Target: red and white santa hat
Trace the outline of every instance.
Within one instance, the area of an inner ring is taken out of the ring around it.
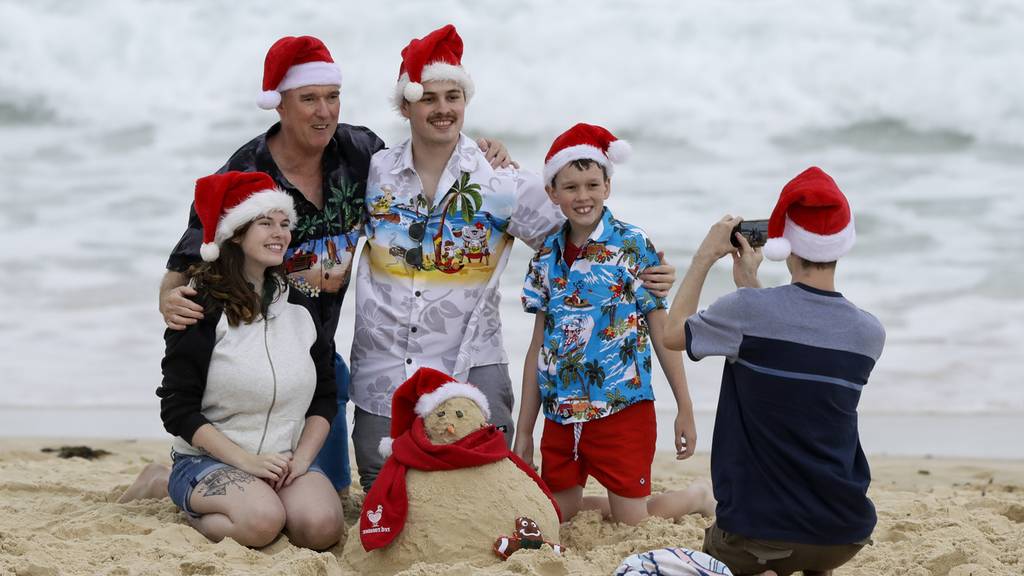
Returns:
[[[219,246],[234,235],[237,229],[257,218],[279,210],[287,215],[293,229],[297,221],[293,199],[286,193],[279,191],[271,177],[263,172],[242,172],[232,171],[204,177],[196,181],[194,207],[203,227],[203,242],[200,249],[200,255],[204,261],[211,262],[219,257]]]
[[[792,179],[783,189],[768,222],[768,239],[763,249],[764,256],[772,260],[785,260],[791,253],[811,262],[831,262],[846,254],[852,247],[855,241],[854,220],[847,199],[830,176],[818,167],[811,167]]]
[[[453,25],[448,24],[422,38],[413,40],[401,51],[402,61],[393,101],[395,107],[399,109],[404,101],[417,102],[423,97],[423,82],[442,80],[455,81],[462,89],[468,103],[474,92],[474,84],[469,74],[462,66],[463,42]]]
[[[609,178],[613,173],[615,164],[627,162],[633,150],[628,142],[617,138],[608,130],[600,126],[582,123],[578,123],[555,139],[545,158],[543,174],[544,182],[550,185],[558,172],[565,166],[574,161],[584,159],[592,160],[604,167]]]
[[[323,42],[311,36],[287,37],[279,38],[268,51],[265,60],[262,90],[257,101],[259,107],[268,110],[276,108],[281,103],[281,93],[287,90],[312,85],[335,85],[340,87],[342,80],[341,72]]]
[[[489,404],[485,395],[475,386],[457,381],[443,372],[427,367],[421,367],[407,380],[395,390],[392,399],[392,412],[390,437],[382,438],[379,447],[380,454],[386,458],[391,455],[391,446],[394,440],[410,429],[417,417],[425,417],[446,400],[458,397],[468,398],[479,406],[486,419],[490,418]]]

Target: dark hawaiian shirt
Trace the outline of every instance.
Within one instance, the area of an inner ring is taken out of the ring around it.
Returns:
[[[270,175],[279,187],[293,197],[298,218],[285,259],[285,266],[291,285],[314,299],[326,332],[333,337],[338,324],[341,306],[349,283],[354,251],[363,226],[365,188],[370,159],[374,153],[384,148],[384,142],[366,127],[339,124],[323,155],[323,174],[324,208],[319,209],[288,181],[274,161],[267,145],[267,138],[277,133],[282,127],[277,123],[266,132],[241,147],[218,172],[237,171],[261,171]],[[200,262],[199,249],[202,238],[202,226],[193,207],[190,211],[188,227],[169,257],[167,265],[168,270],[184,272],[193,264]]]

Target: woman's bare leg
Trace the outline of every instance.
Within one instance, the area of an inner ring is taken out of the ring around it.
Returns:
[[[210,472],[193,490],[190,500],[190,508],[202,516],[188,520],[196,529],[213,541],[219,541],[229,536],[244,546],[261,547],[268,545],[279,535],[285,524],[285,509],[277,493],[264,481],[238,469],[227,467]]]
[[[342,506],[330,480],[325,476],[317,472],[308,472],[293,481],[289,486],[281,489],[278,494],[285,509],[286,517],[285,529],[292,543],[297,546],[318,550],[325,550],[337,543],[345,532],[346,528]]]

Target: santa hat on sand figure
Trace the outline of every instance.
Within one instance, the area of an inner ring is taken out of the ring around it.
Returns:
[[[490,418],[489,404],[485,395],[475,386],[471,384],[459,382],[450,376],[439,371],[429,368],[421,368],[410,378],[397,388],[393,395],[390,437],[382,438],[379,447],[380,454],[386,458],[391,455],[394,439],[409,431],[417,417],[425,418],[446,400],[458,397],[468,398],[478,405],[486,420]]]
[[[411,469],[429,472],[440,472],[481,466],[508,459],[523,473],[530,477],[547,497],[559,518],[560,513],[551,493],[532,467],[511,452],[505,443],[504,434],[486,421],[489,417],[488,401],[476,386],[459,382],[439,371],[425,367],[419,369],[395,391],[392,403],[392,420],[391,437],[382,439],[380,451],[387,459],[365,498],[359,526],[361,543],[366,551],[387,547],[404,530],[409,504],[405,473]],[[447,402],[466,398],[480,408],[481,415],[466,415],[464,428],[448,430],[455,433],[436,441],[429,434],[424,421],[429,418],[437,420],[444,416],[434,412]]]

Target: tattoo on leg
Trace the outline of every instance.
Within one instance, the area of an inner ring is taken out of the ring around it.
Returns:
[[[244,471],[232,468],[221,468],[211,473],[204,478],[201,483],[201,494],[204,496],[212,496],[225,495],[228,487],[233,485],[237,487],[240,491],[244,492],[244,485],[251,483],[257,479],[254,476]]]

